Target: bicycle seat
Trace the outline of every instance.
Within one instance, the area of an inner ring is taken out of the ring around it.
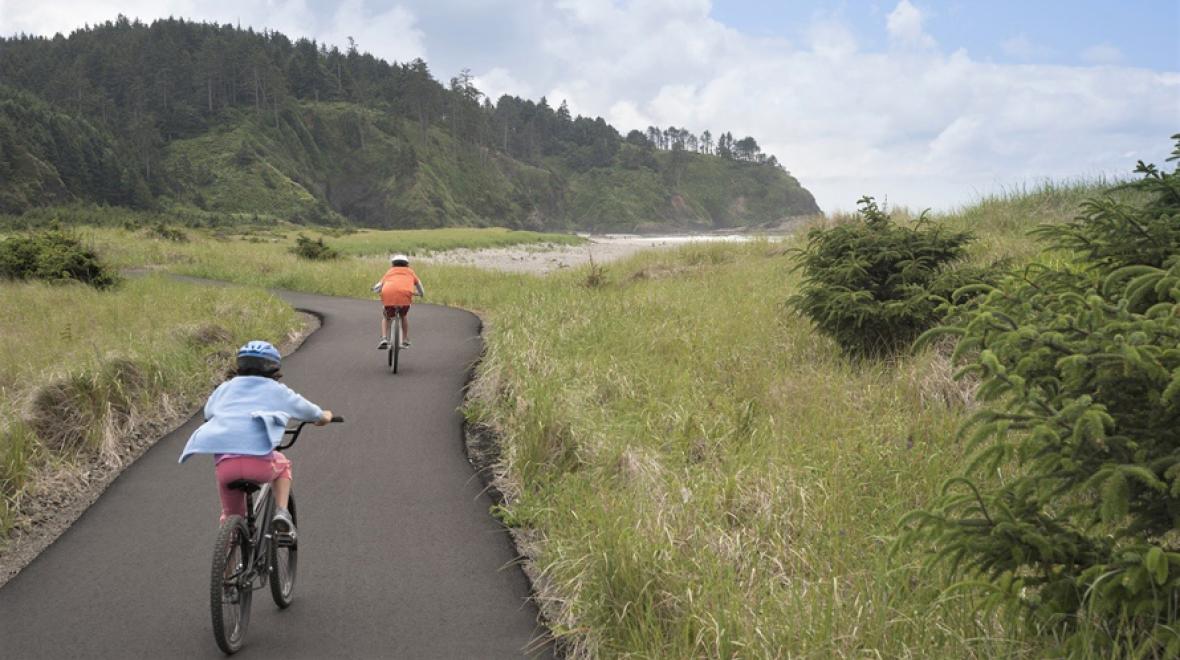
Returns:
[[[227,486],[229,489],[238,490],[248,493],[256,492],[261,489],[262,485],[260,483],[244,479],[239,479],[228,483]]]

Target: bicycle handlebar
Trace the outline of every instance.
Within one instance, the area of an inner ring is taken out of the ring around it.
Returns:
[[[294,445],[303,429],[306,425],[316,423],[313,421],[302,421],[295,429],[285,429],[284,434],[290,436],[289,441],[282,442],[277,448],[279,451],[288,449]],[[330,423],[342,423],[345,421],[344,417],[337,415],[333,415]]]

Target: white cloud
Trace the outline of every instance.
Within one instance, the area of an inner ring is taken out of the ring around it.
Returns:
[[[632,101],[619,101],[611,106],[605,117],[610,124],[617,127],[629,127],[620,131],[624,136],[631,130],[644,130],[643,127],[653,125],[653,120],[646,114],[639,110]]]
[[[829,60],[841,60],[855,53],[858,48],[857,40],[849,28],[838,22],[830,20],[823,20],[813,24],[808,32],[809,42],[813,51]]]
[[[506,94],[526,98],[533,98],[535,94],[534,90],[528,83],[520,81],[505,69],[500,67],[495,67],[475,77],[474,84],[478,89],[494,102],[501,96]]]
[[[887,28],[890,38],[896,42],[907,45],[927,48],[935,46],[935,40],[923,31],[922,24],[924,18],[920,10],[907,0],[900,0],[897,6],[887,17]]]
[[[1166,155],[1167,137],[1180,120],[1174,100],[1180,92],[1180,77],[1143,70],[995,64],[974,59],[962,50],[944,54],[923,30],[921,12],[903,0],[882,26],[898,49],[885,52],[861,51],[848,28],[827,16],[807,28],[807,47],[737,35],[702,12],[685,12],[663,22],[633,5],[608,4],[609,15],[558,16],[545,25],[546,59],[557,62],[562,80],[547,89],[565,92],[578,112],[605,115],[622,133],[651,124],[754,136],[814,192],[823,208],[851,208],[860,194],[873,194],[916,207],[955,205],[982,191],[1028,179],[1125,172],[1133,165],[1120,155],[1128,150]]]
[[[1046,46],[1032,42],[1028,36],[1022,33],[1009,38],[1000,43],[1001,51],[1013,58],[1026,61],[1044,58],[1053,54],[1053,50]]]
[[[1103,65],[1112,65],[1121,63],[1123,59],[1123,54],[1116,46],[1105,43],[1092,46],[1082,51],[1081,56],[1082,60],[1092,64]]]
[[[319,32],[321,40],[334,44],[344,44],[350,36],[354,38],[360,51],[369,52],[388,61],[407,62],[418,57],[426,59],[426,50],[424,46],[424,35],[415,25],[415,14],[401,5],[395,5],[387,10],[378,12],[368,11],[363,0],[347,0],[338,6],[328,27]]]
[[[450,65],[469,65],[477,74],[476,85],[494,99],[504,92],[536,100],[545,94],[553,107],[567,99],[573,113],[605,117],[623,133],[656,125],[754,136],[815,194],[824,209],[852,208],[860,194],[870,194],[916,208],[953,206],[994,188],[1027,180],[1128,172],[1136,158],[1161,163],[1172,147],[1167,138],[1180,126],[1180,73],[1111,66],[1055,66],[995,63],[943,48],[925,31],[925,14],[909,0],[902,0],[877,16],[879,35],[862,34],[862,43],[837,15],[822,15],[796,26],[803,43],[745,35],[712,19],[708,0],[401,0],[378,8],[375,0],[351,0],[319,14],[309,0],[161,0],[93,0],[74,7],[40,0],[1,0],[0,32],[68,30],[84,21],[108,20],[119,10],[146,18],[172,14],[279,29],[289,34],[315,36],[342,47],[345,36],[355,36],[361,48],[398,61],[428,51],[440,60],[459,49],[459,36],[447,32],[449,16],[468,16],[479,10],[504,21],[483,26],[484,34],[463,32],[463,57]],[[1008,55],[1035,62],[1041,51],[1027,36],[1015,35],[1004,48]],[[1092,52],[1090,61],[1117,62],[1118,51],[1107,45]],[[446,68],[427,58],[435,72]]]

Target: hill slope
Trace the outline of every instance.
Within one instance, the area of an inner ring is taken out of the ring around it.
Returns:
[[[462,74],[445,87],[435,80],[424,62],[390,64],[354,50],[347,53],[281,35],[173,19],[147,24],[120,19],[50,40],[23,36],[0,40],[0,78],[19,90],[0,93],[1,132],[0,172],[20,172],[0,178],[0,210],[19,212],[30,207],[72,201],[168,208],[191,207],[308,222],[350,222],[376,227],[431,227],[449,225],[496,225],[542,229],[706,229],[758,225],[819,211],[811,195],[751,138],[718,137],[716,151],[707,133],[698,138],[680,129],[634,131],[625,138],[602,120],[571,116],[567,108],[505,96],[493,104]]]
[[[56,110],[35,96],[0,85],[0,212],[17,212],[34,205],[84,200],[107,204],[141,206],[149,202],[150,194],[142,178],[118,153],[113,137],[84,120]]]

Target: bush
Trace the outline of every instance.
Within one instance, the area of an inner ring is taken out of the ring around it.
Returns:
[[[0,277],[20,280],[35,279],[55,281],[68,280],[83,282],[100,289],[111,287],[117,282],[117,276],[104,265],[93,250],[82,245],[78,238],[61,231],[50,231],[36,234],[12,237],[0,242]]]
[[[169,226],[161,222],[157,222],[156,224],[149,228],[145,232],[149,237],[156,238],[173,242],[184,243],[189,241],[189,237],[183,230]]]
[[[338,251],[325,244],[322,237],[314,240],[309,238],[302,234],[299,234],[296,240],[296,245],[289,249],[291,252],[302,258],[312,260],[330,260],[339,258],[341,255]]]
[[[828,229],[815,229],[809,233],[807,247],[796,251],[804,278],[799,292],[787,301],[811,320],[820,331],[836,340],[846,353],[855,357],[879,357],[908,347],[914,339],[941,319],[939,308],[961,281],[949,276],[950,266],[962,256],[971,235],[965,232],[952,232],[928,222],[926,212],[919,217],[914,228],[897,226],[870,196],[858,201],[861,208],[858,221]]]
[[[1142,179],[1126,186],[1142,193],[1146,203],[1116,202],[1111,195],[1087,201],[1075,222],[1036,230],[1050,244],[1069,250],[1079,263],[1056,268],[1035,265],[1002,281],[998,287],[959,308],[960,322],[927,335],[960,334],[956,357],[971,356],[963,373],[977,374],[983,381],[977,396],[986,404],[963,428],[972,433],[973,459],[965,475],[949,481],[932,510],[912,513],[905,522],[914,524],[903,543],[932,542],[936,561],[948,560],[955,572],[985,579],[993,607],[1015,604],[1039,628],[1067,635],[1078,652],[1102,644],[1100,655],[1123,654],[1176,656],[1180,651],[1180,540],[1175,531],[1180,520],[1180,177],[1180,170],[1167,175],[1139,162]],[[1004,480],[991,478],[1003,466]],[[1180,158],[1180,142],[1172,158]]]

